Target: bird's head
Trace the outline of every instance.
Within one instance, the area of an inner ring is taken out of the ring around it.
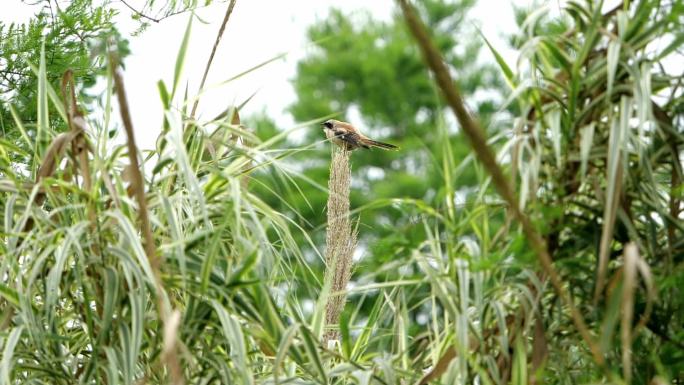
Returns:
[[[321,124],[322,129],[333,129],[337,122],[338,121],[332,120],[334,119],[330,119],[322,123]]]

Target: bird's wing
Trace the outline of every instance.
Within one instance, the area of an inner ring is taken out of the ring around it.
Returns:
[[[350,144],[353,148],[360,147],[368,148],[367,144],[365,142],[364,138],[359,133],[353,132],[348,132],[341,137],[344,141]]]
[[[334,131],[334,135],[338,138],[347,143],[353,148],[360,147],[358,146],[367,147],[364,144],[363,136],[356,131],[350,130],[344,127],[336,127]]]
[[[342,126],[338,125],[331,127],[331,130],[334,132],[335,136],[340,136],[348,133],[349,131],[348,129]]]
[[[349,123],[343,122],[339,122],[337,126],[339,128],[344,130],[349,134],[347,135],[352,135],[358,140],[362,142],[368,141],[371,139],[362,133],[352,125]]]

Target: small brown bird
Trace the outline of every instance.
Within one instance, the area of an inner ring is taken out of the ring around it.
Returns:
[[[359,148],[369,149],[373,147],[381,148],[387,150],[397,149],[398,147],[394,145],[373,140],[361,133],[353,126],[349,123],[331,119],[322,123],[322,126],[327,138],[340,147],[349,151]]]

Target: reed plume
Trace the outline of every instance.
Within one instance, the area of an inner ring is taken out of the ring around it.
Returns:
[[[331,289],[326,306],[326,323],[328,330],[324,335],[323,340],[326,345],[328,341],[339,339],[339,332],[329,327],[337,324],[346,301],[346,287],[351,277],[352,259],[357,242],[357,231],[352,229],[349,198],[351,177],[350,152],[336,147],[333,150],[328,186],[329,194],[327,205],[326,256],[326,273],[325,280]]]

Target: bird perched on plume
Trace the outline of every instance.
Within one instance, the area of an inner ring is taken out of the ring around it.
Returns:
[[[340,147],[349,151],[359,148],[369,149],[373,147],[381,148],[387,150],[397,149],[398,147],[394,145],[373,140],[369,138],[360,132],[353,126],[349,123],[330,119],[321,124],[327,138]]]

